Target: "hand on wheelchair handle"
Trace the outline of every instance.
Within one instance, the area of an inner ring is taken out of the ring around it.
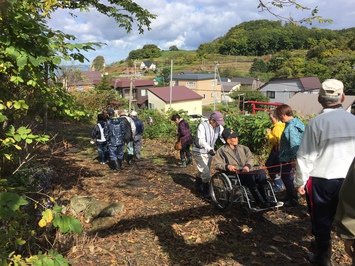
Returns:
[[[215,156],[215,152],[212,148],[208,153],[209,155],[214,156]]]

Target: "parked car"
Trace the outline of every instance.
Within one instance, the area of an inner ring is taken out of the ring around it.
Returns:
[[[188,117],[189,115],[189,120],[192,121],[196,121],[198,120],[203,121],[207,121],[208,119],[208,118],[202,115],[198,114],[189,114]]]

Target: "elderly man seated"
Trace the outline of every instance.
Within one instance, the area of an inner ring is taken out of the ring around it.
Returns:
[[[267,208],[277,206],[276,202],[268,201],[265,191],[265,187],[267,183],[266,176],[266,172],[263,170],[251,170],[254,165],[254,159],[253,155],[248,147],[238,144],[238,132],[232,132],[230,128],[225,128],[222,134],[222,136],[226,142],[226,144],[219,148],[214,159],[214,169],[225,171],[229,174],[233,172],[238,174],[242,185],[247,187],[254,198],[257,205],[261,208]]]

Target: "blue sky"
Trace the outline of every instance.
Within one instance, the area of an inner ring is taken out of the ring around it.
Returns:
[[[146,44],[156,44],[160,49],[167,50],[170,46],[175,45],[180,49],[187,50],[196,50],[200,44],[206,43],[226,34],[228,30],[234,26],[246,21],[264,19],[274,20],[278,19],[266,12],[261,12],[257,8],[259,1],[255,0],[139,0],[134,1],[157,16],[157,19],[153,20],[151,26],[152,30],[139,35],[136,29],[127,34],[123,28],[119,28],[113,19],[108,18],[100,14],[95,9],[88,12],[81,12],[75,11],[76,19],[70,16],[68,10],[58,10],[53,14],[49,24],[51,28],[76,36],[78,42],[100,42],[108,44],[84,55],[89,59],[89,63],[99,55],[104,57],[107,64],[126,59],[131,50],[140,49]],[[317,6],[319,10],[318,15],[334,20],[332,24],[320,24],[314,23],[311,27],[316,27],[332,29],[341,29],[355,27],[355,6],[353,0],[326,1],[322,0],[301,0],[297,2],[313,8]],[[293,7],[280,10],[276,8],[272,9],[277,13],[287,17],[291,16],[296,19],[307,17],[309,13],[298,10]]]

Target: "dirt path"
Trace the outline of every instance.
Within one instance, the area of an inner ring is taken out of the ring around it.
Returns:
[[[73,195],[93,196],[103,201],[124,203],[125,208],[114,227],[94,235],[83,234],[70,240],[66,247],[62,243],[62,249],[66,251],[65,255],[72,265],[175,265],[293,265],[310,265],[304,258],[310,247],[310,224],[305,204],[296,208],[284,208],[279,210],[252,214],[249,219],[236,207],[227,212],[221,212],[215,209],[210,202],[194,192],[195,167],[178,168],[177,152],[173,151],[170,145],[153,140],[144,140],[143,159],[135,162],[131,165],[123,164],[124,168],[120,173],[113,172],[107,165],[100,165],[95,161],[96,151],[94,146],[90,146],[88,136],[91,128],[76,126],[72,128],[68,125],[63,127],[71,139],[63,142],[65,147],[54,152],[45,162],[59,173],[58,185],[54,196],[65,205]],[[345,254],[338,238],[335,237],[332,260],[333,265],[350,265],[350,260]],[[85,228],[91,227],[80,216]]]

